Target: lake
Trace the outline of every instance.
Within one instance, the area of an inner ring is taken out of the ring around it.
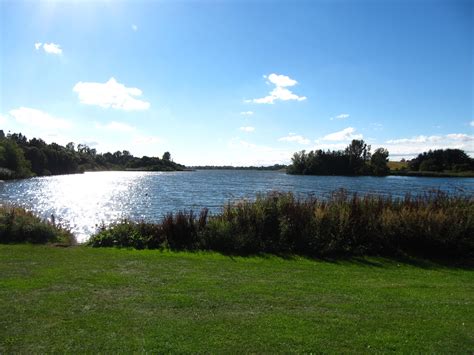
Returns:
[[[222,205],[229,201],[245,198],[253,199],[258,192],[279,191],[291,191],[301,196],[310,195],[326,198],[334,191],[341,188],[362,194],[380,194],[401,197],[408,193],[415,194],[422,194],[434,189],[465,195],[474,195],[474,178],[430,178],[390,176],[386,177],[298,176],[272,171],[205,170],[190,172],[89,172],[84,174],[55,176],[5,182],[0,184],[0,202],[20,205],[45,218],[55,215],[55,219],[74,233],[79,242],[84,242],[96,229],[96,225],[102,222],[108,224],[124,218],[139,219],[150,221],[156,220],[168,212],[185,209],[199,210],[205,206],[213,212],[219,212]]]

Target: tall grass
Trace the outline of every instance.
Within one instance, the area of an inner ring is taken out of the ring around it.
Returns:
[[[72,244],[76,241],[71,233],[57,225],[43,220],[22,208],[11,206],[0,206],[0,243],[33,243],[37,244],[54,243]]]
[[[290,193],[273,193],[257,196],[255,201],[241,201],[225,205],[220,214],[210,215],[205,209],[197,216],[191,210],[166,215],[158,224],[126,221],[109,227],[102,226],[88,243],[93,246],[115,246],[141,248],[169,248],[175,250],[210,250],[239,255],[264,253],[283,254],[294,254],[320,257],[342,255],[382,255],[391,256],[407,254],[425,257],[474,257],[474,197],[451,196],[438,192],[415,197],[408,195],[404,198],[393,199],[388,197],[350,195],[340,190],[327,200],[320,200],[312,197],[301,199]]]

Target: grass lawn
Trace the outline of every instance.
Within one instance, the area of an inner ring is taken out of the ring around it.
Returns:
[[[407,168],[408,167],[408,163],[407,162],[393,161],[389,161],[387,164],[391,171],[392,170]]]
[[[375,351],[471,353],[474,349],[474,274],[472,270],[450,268],[429,264],[416,265],[383,259],[371,258],[354,261],[324,262],[298,258],[287,260],[275,257],[232,258],[212,253],[179,253],[76,247],[64,248],[24,245],[0,245],[0,353],[21,352],[129,352],[133,351],[176,352],[357,352]]]

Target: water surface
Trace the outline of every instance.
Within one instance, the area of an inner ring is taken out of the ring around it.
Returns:
[[[461,194],[474,194],[474,178],[452,178],[386,177],[296,176],[280,172],[260,171],[203,170],[192,172],[94,172],[82,174],[35,178],[8,182],[0,184],[0,201],[19,204],[45,218],[52,216],[63,225],[71,229],[80,242],[85,241],[96,229],[96,224],[103,223],[108,224],[123,218],[140,219],[151,221],[161,218],[165,213],[182,209],[199,210],[205,206],[213,212],[218,212],[223,204],[229,201],[244,198],[254,198],[257,192],[280,191],[290,191],[302,195],[313,195],[324,198],[328,196],[335,190],[343,188],[351,192],[382,194],[396,197],[408,194],[422,194],[434,189]]]

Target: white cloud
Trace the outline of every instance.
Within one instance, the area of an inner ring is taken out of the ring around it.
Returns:
[[[105,125],[99,124],[101,123],[96,123],[96,128],[109,130],[111,131],[128,133],[136,130],[136,128],[125,123],[113,121],[111,121]]]
[[[142,95],[142,91],[137,88],[129,88],[118,82],[112,77],[106,83],[86,82],[78,82],[73,88],[74,92],[78,93],[79,99],[81,103],[89,105],[96,105],[105,108],[109,108],[120,109],[129,111],[134,110],[146,110],[150,107],[150,103],[145,101],[139,100],[133,97]]]
[[[245,102],[251,102],[259,104],[272,104],[278,100],[287,101],[292,100],[299,101],[303,101],[307,99],[305,96],[299,96],[295,94],[287,88],[296,85],[297,81],[290,78],[284,75],[271,74],[267,77],[269,82],[275,85],[275,88],[267,96],[260,98],[249,100],[245,100]]]
[[[255,131],[255,127],[249,126],[244,126],[239,128],[241,129],[239,130],[246,132],[253,132]]]
[[[268,77],[264,76],[264,77],[268,78],[269,82],[273,83],[275,86],[280,87],[289,87],[293,86],[297,84],[297,81],[292,79],[289,77],[284,75],[270,74]]]
[[[396,139],[392,140],[389,140],[385,143],[394,144],[415,143],[419,143],[436,142],[442,139],[442,137],[440,136],[429,136],[419,135],[421,136],[416,136],[409,138]]]
[[[289,133],[289,135],[284,137],[279,138],[278,141],[289,142],[293,142],[304,145],[310,144],[310,139],[304,137],[300,135],[296,135],[295,133]]]
[[[23,107],[19,107],[21,108],[10,110],[9,113],[17,122],[25,125],[29,127],[37,127],[43,129],[68,129],[72,127],[72,123],[70,121],[60,118],[55,117],[45,112],[35,109]]]
[[[346,113],[341,113],[343,114],[340,114],[334,117],[331,117],[330,120],[339,119],[339,120],[343,120],[350,117],[350,115]]]
[[[356,130],[356,129],[352,127],[348,127],[340,131],[329,134],[323,137],[322,139],[328,141],[347,141],[355,139],[362,139],[364,135],[360,134],[355,134]]]
[[[392,139],[385,142],[385,144],[381,144],[389,150],[391,156],[398,156],[408,158],[413,157],[421,153],[429,150],[442,149],[461,149],[472,155],[474,152],[474,136],[461,133],[451,133],[453,134],[430,136],[426,136],[422,135],[409,138]]]
[[[240,112],[241,115],[248,116],[252,115],[255,113],[252,111],[243,111],[245,112]]]
[[[228,150],[223,150],[220,157],[214,157],[213,161],[208,161],[209,157],[205,157],[206,161],[202,161],[203,164],[232,165],[237,166],[247,166],[252,165],[256,166],[265,165],[271,165],[279,163],[288,163],[294,151],[293,150],[276,148],[252,143],[238,138],[234,138],[229,141],[227,146]]]
[[[53,54],[61,55],[62,53],[62,49],[61,49],[59,44],[49,43],[44,43],[43,45],[43,49],[46,53]],[[36,48],[36,43],[35,46]]]
[[[470,122],[470,126],[473,127],[474,127],[474,120]]]
[[[133,31],[137,31],[138,30],[138,26],[136,24],[132,24],[131,28],[132,28]]]
[[[51,54],[61,55],[62,54],[62,50],[59,44],[52,43],[48,43],[36,42],[34,45],[36,50],[40,50],[40,48],[43,48],[44,52]]]
[[[445,136],[449,139],[457,141],[469,142],[474,141],[474,136],[471,136],[466,134],[462,134],[458,133],[459,134],[448,134]]]

